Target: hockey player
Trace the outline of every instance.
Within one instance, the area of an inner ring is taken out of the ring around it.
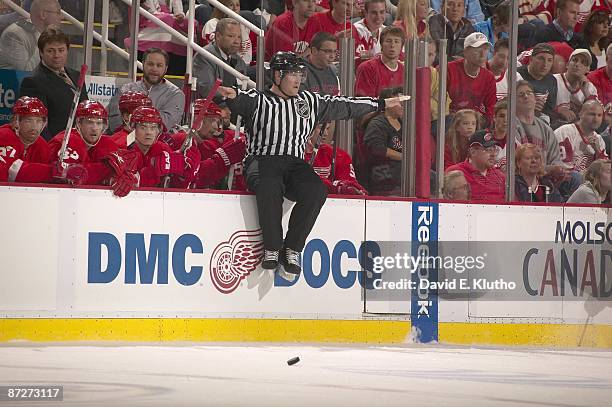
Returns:
[[[197,149],[189,149],[184,153],[174,152],[169,145],[157,140],[162,130],[163,125],[162,118],[158,110],[153,107],[142,106],[135,109],[130,118],[130,125],[135,134],[135,141],[129,149],[137,154],[135,167],[140,176],[139,186],[146,187],[160,186],[163,177],[173,175],[182,178],[187,185],[193,182],[199,168],[200,156]]]
[[[152,106],[152,101],[148,96],[141,92],[127,91],[120,96],[118,104],[119,104],[119,109],[123,123],[122,127],[118,128],[116,132],[110,138],[121,148],[126,148],[133,143],[133,136],[129,141],[127,136],[131,133],[130,122],[130,116],[137,107],[142,106]]]
[[[222,112],[216,104],[210,103],[204,114],[204,118],[200,127],[193,138],[192,149],[197,149],[201,159],[199,171],[196,176],[195,183],[195,188],[212,188],[227,176],[232,165],[241,163],[245,156],[246,146],[243,139],[234,140],[234,133],[224,134],[222,126]],[[173,150],[179,150],[187,135],[184,131],[173,135],[170,145]],[[205,99],[197,99],[194,103],[194,115],[198,116],[205,104]],[[240,172],[237,177],[238,185],[235,184],[238,189],[246,189]],[[185,188],[189,186],[182,182],[178,182],[174,179],[170,186]]]
[[[602,137],[596,131],[601,125],[603,119],[604,111],[603,107],[598,100],[588,100],[583,104],[579,115],[580,119],[575,123],[563,125],[554,131],[555,135],[559,143],[562,161],[571,169],[575,171],[583,171],[588,168],[591,163],[597,159],[608,159],[605,149],[605,143]]]
[[[50,159],[50,153],[48,145],[44,138],[39,136],[46,125],[48,112],[45,106],[38,98],[23,96],[16,101],[13,108],[13,116],[10,123],[0,126],[0,156],[7,158],[13,158],[20,159],[24,161],[40,163],[48,163]]]
[[[345,151],[337,147],[335,149],[336,157],[334,163],[334,147],[329,143],[334,130],[333,122],[327,126],[323,135],[320,146],[316,146],[317,140],[320,130],[320,126],[317,126],[306,146],[305,162],[311,163],[312,155],[316,154],[313,163],[313,169],[327,187],[328,193],[346,195],[366,195],[367,193],[364,187],[359,184],[356,178],[351,158]]]
[[[306,240],[326,199],[327,189],[315,172],[304,160],[305,144],[318,122],[356,118],[374,111],[401,104],[399,99],[380,100],[366,97],[358,98],[322,95],[299,89],[305,73],[305,67],[298,56],[291,52],[277,52],[269,63],[273,81],[272,89],[261,92],[253,89],[245,91],[220,86],[219,91],[222,97],[230,99],[230,108],[246,120],[245,126],[249,140],[248,153],[245,163],[245,171],[248,187],[256,194],[259,222],[262,229],[264,245],[264,258],[262,264],[263,269],[276,269],[280,261],[288,273],[297,274],[301,273],[300,255]],[[290,216],[288,232],[283,241],[282,218],[283,196],[297,202]]]

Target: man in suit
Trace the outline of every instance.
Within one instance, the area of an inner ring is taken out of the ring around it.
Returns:
[[[20,90],[20,96],[26,96],[37,97],[44,103],[48,110],[48,124],[41,135],[48,141],[59,132],[65,129],[70,113],[71,105],[79,78],[79,72],[65,66],[67,60],[70,43],[68,37],[56,26],[52,25],[43,31],[38,40],[38,48],[40,53],[41,61],[33,72],[31,76],[23,79]],[[84,86],[80,96],[80,100],[87,100],[88,96]]]
[[[240,23],[230,18],[220,19],[216,27],[214,42],[203,48],[235,68],[237,70],[242,73],[246,73],[246,64],[238,54],[241,44],[241,34]],[[205,98],[217,79],[223,80],[223,86],[229,87],[237,85],[236,78],[219,67],[205,59],[201,55],[197,55],[194,59],[193,70],[193,74],[197,79],[197,92],[199,98]]]

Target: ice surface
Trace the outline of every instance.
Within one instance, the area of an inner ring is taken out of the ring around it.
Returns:
[[[146,344],[44,345],[28,343],[10,343],[0,346],[0,385],[29,384],[64,385],[64,401],[60,403],[35,403],[17,402],[12,405],[63,406],[340,406],[553,406],[557,407],[584,406],[612,406],[612,351],[566,351],[409,345],[394,347],[255,344]],[[300,363],[288,367],[287,360],[299,355]],[[0,407],[12,404],[0,401]]]

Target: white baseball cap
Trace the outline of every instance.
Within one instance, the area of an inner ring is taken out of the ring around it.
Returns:
[[[466,37],[464,41],[464,48],[472,47],[477,48],[485,44],[492,46],[485,34],[484,34],[480,32],[474,32]]]
[[[587,49],[581,48],[577,48],[579,49],[575,49],[571,54],[568,61],[572,59],[574,56],[582,54],[586,56],[588,61],[588,66],[590,66],[592,62],[592,57],[590,53]]]

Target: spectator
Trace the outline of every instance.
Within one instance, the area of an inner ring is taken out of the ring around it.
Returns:
[[[582,36],[573,31],[578,21],[578,13],[581,1],[579,0],[556,0],[555,18],[553,22],[538,30],[535,35],[535,42],[539,43],[554,42],[552,41],[566,42],[573,48],[584,48]]]
[[[305,81],[301,85],[302,90],[308,90],[322,94],[335,95],[339,95],[339,81],[336,68],[334,62],[337,50],[337,43],[336,39],[332,34],[325,32],[319,32],[312,38],[311,47],[311,52],[304,64],[308,70]]]
[[[442,4],[445,12],[442,14],[436,14],[431,16],[428,21],[430,32],[434,42],[446,38],[448,41],[447,48],[448,60],[450,61],[461,56],[464,48],[464,42],[467,36],[475,31],[470,21],[464,17],[465,13],[465,0],[443,0]]]
[[[244,74],[246,73],[246,65],[239,54],[241,43],[241,37],[240,24],[235,20],[228,18],[222,18],[218,23],[216,27],[215,38],[214,42],[203,48],[225,62],[232,67]],[[236,77],[227,72],[217,65],[209,61],[200,55],[194,57],[193,74],[197,79],[197,91],[198,97],[206,97],[217,79],[221,79],[224,86],[230,87],[238,84]]]
[[[528,143],[534,144],[541,149],[546,173],[555,183],[558,187],[563,199],[566,200],[582,181],[579,173],[568,170],[561,160],[560,151],[560,147],[554,132],[546,122],[535,116],[536,99],[533,87],[529,82],[523,80],[517,83],[517,105],[516,114],[517,120],[516,124],[517,128],[517,143],[523,144]]]
[[[496,96],[498,101],[508,97],[508,81],[506,75],[507,73],[509,53],[509,43],[508,39],[503,39],[496,42],[494,48],[493,56],[486,64],[487,69],[493,73],[496,84]],[[516,77],[516,81],[523,80],[522,76],[517,72]]]
[[[488,131],[480,130],[473,134],[469,141],[468,159],[458,164],[448,167],[447,172],[458,170],[462,172],[470,186],[473,202],[500,202],[505,200],[505,174],[495,167],[495,156],[497,151],[493,137]]]
[[[506,156],[506,152],[508,124],[508,105],[506,100],[502,99],[497,102],[495,106],[494,127],[492,132],[497,148],[497,153],[495,161],[495,167],[505,172],[507,163]]]
[[[595,87],[586,77],[591,63],[591,55],[587,49],[576,49],[570,57],[566,72],[562,74],[554,74],[557,84],[557,100],[555,110],[556,116],[561,123],[571,123],[575,121],[585,100],[597,98],[597,91]]]
[[[368,155],[368,166],[369,170],[368,179],[369,191],[371,195],[391,196],[400,194],[402,150],[401,119],[403,115],[403,108],[399,106],[391,109],[386,109],[384,113],[378,114],[367,124],[364,139]],[[387,98],[402,95],[402,87],[384,89],[380,94],[380,98]]]
[[[118,102],[121,94],[130,91],[138,92],[146,94],[151,100],[154,107],[160,112],[165,128],[169,131],[173,131],[174,128],[178,126],[183,115],[185,99],[184,93],[175,85],[164,78],[167,71],[169,56],[164,50],[157,48],[150,48],[144,52],[142,59],[143,67],[143,75],[141,80],[123,85],[120,91],[111,100],[109,104],[110,114],[110,129],[115,130],[120,126],[122,121],[119,109]]]
[[[332,121],[324,133],[322,140],[318,140],[320,132],[320,125],[315,128],[306,146],[305,161],[310,162],[314,153],[313,168],[317,174],[328,188],[328,192],[332,194],[349,195],[366,195],[367,192],[364,187],[359,184],[356,178],[350,155],[338,147],[335,148],[336,155],[334,160],[334,149],[333,144],[336,140],[332,140],[334,128]],[[319,142],[318,150],[315,153],[315,143]]]
[[[578,21],[574,29],[575,32],[584,32],[584,28],[589,17],[593,14],[597,12],[603,12],[609,15],[612,11],[611,6],[609,0],[581,0],[581,2],[578,14]]]
[[[398,6],[396,20],[393,25],[397,26],[403,29],[407,39],[419,38],[424,39],[430,36],[429,28],[427,19],[428,19],[430,9],[428,0],[400,0]]]
[[[358,38],[353,26],[350,22],[352,0],[330,0],[330,10],[322,12],[316,13],[312,16],[313,27],[315,32],[325,31],[338,36],[347,35],[353,35],[354,38]]]
[[[515,190],[516,200],[523,202],[561,202],[561,197],[553,182],[549,178],[544,175],[544,168],[541,151],[538,147],[533,144],[527,143],[517,147],[515,159],[516,163]]]
[[[604,113],[603,105],[597,100],[589,100],[583,104],[580,113],[580,119],[575,123],[564,125],[555,130],[555,135],[560,146],[560,154],[563,161],[570,168],[575,171],[583,171],[596,159],[608,158],[605,149],[605,143],[602,137],[597,133],[597,129],[601,126]]]
[[[46,124],[48,112],[46,108],[39,99],[25,96],[18,99],[13,106],[13,115],[10,123],[0,126],[0,156],[7,158],[14,158],[29,162],[44,163],[48,163],[50,159],[50,152],[46,141],[40,135]]]
[[[467,19],[473,24],[484,20],[485,18],[484,14],[482,10],[481,5],[479,0],[464,0],[465,8],[464,13]],[[444,0],[431,0],[431,6],[435,12],[443,14],[441,11],[441,3],[444,4]]]
[[[385,88],[403,85],[404,75],[404,64],[399,59],[405,39],[404,32],[398,27],[391,26],[384,28],[381,34],[381,55],[363,63],[357,68],[355,87],[355,94],[358,96],[368,96],[375,97]]]
[[[551,23],[553,19],[551,13],[547,10],[548,0],[530,0],[528,1],[523,1],[519,3],[519,12],[520,16],[519,21],[519,25],[523,25],[525,23],[533,23],[532,27],[542,27],[546,24]]]
[[[468,157],[469,141],[476,131],[478,127],[478,113],[470,109],[459,110],[454,116],[453,120],[447,131],[445,138],[444,169],[463,161]]]
[[[254,48],[254,43],[255,45],[258,37],[245,26],[241,24],[240,26],[241,34],[241,44],[238,54],[247,66],[254,62],[253,57],[255,53]],[[231,18],[219,9],[215,8],[210,18],[206,23],[203,29],[202,34],[204,44],[208,44],[214,41],[217,23],[222,18]],[[240,13],[240,0],[221,0],[220,2],[238,14]]]
[[[430,102],[432,123],[438,121],[438,109],[439,105],[438,101],[439,91],[439,69],[433,65],[437,57],[438,49],[438,42],[434,41],[428,41],[428,65],[431,71],[431,93]],[[445,108],[445,115],[449,114],[450,99],[447,92]]]
[[[181,0],[141,0],[139,5],[148,11],[153,14],[161,12],[163,10],[163,6],[167,7],[169,11],[179,23],[183,21],[185,17],[183,10],[183,5]]]
[[[606,126],[607,126],[602,134],[602,139],[603,137],[606,147],[606,153],[610,158],[612,155],[611,147],[612,145],[612,102],[606,106],[605,110]]]
[[[567,203],[601,204],[606,201],[606,197],[611,189],[612,188],[611,184],[612,172],[610,160],[599,159],[593,162],[586,171],[585,176],[585,181],[571,196],[568,200]]]
[[[103,135],[107,125],[107,110],[98,102],[87,100],[79,104],[76,111],[75,125],[70,131],[70,137],[64,154],[63,163],[67,165],[80,164],[87,168],[87,185],[101,185],[104,181],[108,182],[117,170],[117,166],[108,165],[109,156],[119,149],[109,137]],[[51,162],[59,161],[65,131],[60,131],[49,143]]]
[[[381,51],[380,36],[382,31],[385,27],[383,24],[385,17],[386,4],[384,0],[366,0],[364,8],[365,12],[365,17],[359,21],[355,22],[354,26],[357,32],[356,47],[356,66],[364,61],[379,55]]]
[[[470,186],[461,170],[457,170],[445,172],[442,191],[444,199],[456,201],[469,201],[471,198],[471,191]]]
[[[509,1],[505,0],[496,6],[491,17],[484,21],[478,22],[474,24],[474,30],[486,34],[489,43],[495,46],[498,40],[508,38],[510,5]],[[489,60],[493,55],[493,50],[490,50],[488,56]]]
[[[293,10],[288,10],[277,17],[267,30],[265,38],[266,56],[267,61],[278,51],[292,51],[299,55],[304,55],[308,49],[310,40],[316,32],[311,18],[314,14],[315,0],[295,0]]]
[[[545,115],[549,118],[553,115],[557,101],[557,81],[551,73],[551,70],[555,53],[554,48],[548,44],[544,43],[540,43],[535,46],[532,51],[531,57],[527,66],[522,66],[516,70],[523,78],[531,84],[534,89],[536,100],[536,113]]]
[[[120,95],[118,104],[123,124],[123,126],[119,127],[111,137],[112,140],[121,148],[128,148],[134,141],[133,134],[127,139],[132,130],[129,124],[129,120],[131,115],[136,108],[142,106],[152,106],[152,101],[146,94],[139,92],[128,91]]]
[[[0,69],[11,69],[25,71],[33,71],[40,62],[40,56],[37,47],[37,42],[40,35],[45,29],[51,25],[59,25],[62,19],[61,8],[57,0],[35,0],[32,4],[29,19],[17,21],[5,29],[0,37]]]
[[[448,63],[447,86],[448,92],[451,100],[450,111],[454,112],[464,109],[472,109],[478,111],[490,121],[493,117],[493,112],[496,101],[496,86],[495,79],[492,73],[484,67],[486,63],[486,59],[490,46],[484,34],[478,32],[469,35],[465,40],[464,58]]]
[[[222,113],[218,106],[212,102],[204,113],[204,119],[193,139],[193,146],[189,149],[196,150],[191,153],[194,157],[200,156],[199,168],[193,179],[175,179],[171,185],[176,187],[187,188],[192,184],[196,188],[228,189],[221,185],[221,181],[228,175],[232,165],[239,164],[242,171],[242,161],[245,157],[246,145],[243,139],[234,140],[234,131],[227,134],[223,132],[222,121]],[[178,150],[183,143],[187,135],[184,131],[172,135],[171,149]],[[205,103],[205,99],[197,99],[194,103],[195,115],[199,114]],[[240,184],[233,183],[232,189],[246,190],[244,179],[240,174]]]
[[[67,61],[70,43],[68,37],[56,26],[49,26],[40,36],[37,43],[41,58],[41,62],[32,73],[32,76],[23,79],[20,90],[20,96],[38,97],[48,109],[48,119],[47,126],[41,135],[48,141],[56,134],[65,129],[79,77],[79,72],[65,66]],[[83,86],[79,100],[88,99],[87,90]]]
[[[608,105],[612,100],[612,44],[609,44],[606,50],[606,66],[600,68],[588,74],[587,79],[596,87],[598,96],[603,105]]]
[[[584,27],[583,36],[586,44],[592,57],[592,63],[589,69],[592,71],[602,67],[606,66],[606,53],[605,51],[609,42],[608,36],[609,30],[609,13],[602,11],[594,11],[588,18]]]

